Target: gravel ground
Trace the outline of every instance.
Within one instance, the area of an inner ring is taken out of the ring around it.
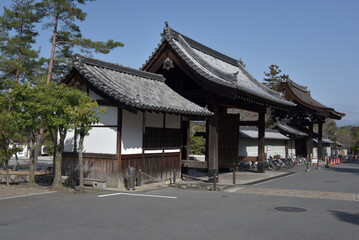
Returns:
[[[27,187],[27,185],[13,185],[7,186],[3,184],[0,184],[0,200],[2,199],[6,199],[24,196],[31,195],[35,195],[43,193],[50,192],[49,188],[47,187],[40,187],[42,186],[36,187]]]

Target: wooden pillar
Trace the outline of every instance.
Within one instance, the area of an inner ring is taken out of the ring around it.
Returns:
[[[265,113],[263,112],[259,112],[258,123],[259,121],[258,132],[258,163],[257,172],[260,173],[264,173],[265,171],[264,160],[265,142]]]
[[[313,153],[313,124],[312,120],[311,120],[308,126],[308,134],[307,151],[307,157],[308,157],[310,162],[312,161]]]
[[[214,115],[209,117],[207,121],[208,121],[208,167],[209,181],[212,182],[214,177],[215,176],[218,180],[218,106],[212,106],[208,109],[214,113]]]
[[[162,131],[163,129],[162,135],[163,133],[162,140],[162,148],[161,165],[161,173],[160,178],[162,179],[164,174],[163,173],[164,169],[165,157],[165,147],[166,131],[166,114],[164,111],[163,116],[163,127]]]
[[[323,122],[320,121],[318,124],[318,161],[323,159],[323,151],[322,136],[322,132]]]
[[[122,147],[122,108],[118,107],[117,122],[117,150],[118,168],[118,185],[116,186],[120,186],[120,184],[124,182],[122,171],[122,159],[121,155]]]
[[[189,160],[190,148],[190,122],[188,121],[181,121],[182,125],[181,127],[182,135],[182,159]]]
[[[146,126],[146,111],[143,112],[142,129],[142,149],[141,162],[141,166],[140,164],[141,171],[144,171],[145,165],[145,146],[147,143],[145,142]]]

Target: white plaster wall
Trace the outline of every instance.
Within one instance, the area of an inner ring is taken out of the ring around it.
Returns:
[[[171,153],[176,152],[180,152],[180,149],[169,149],[164,151],[166,152],[164,153]]]
[[[103,126],[103,125],[117,126],[117,125],[118,107],[103,106],[99,106],[99,109],[103,109],[104,108],[106,109],[106,113],[100,113],[99,116],[100,119],[99,122],[100,123],[94,124],[94,126],[99,125]]]
[[[84,152],[91,153],[115,154],[116,154],[117,138],[117,127],[94,127],[89,131],[89,135],[85,137],[84,142]]]
[[[329,147],[323,147],[323,156],[330,156],[331,154],[331,148]],[[314,147],[313,148],[313,155],[314,157],[318,157],[318,147],[316,146]]]
[[[181,127],[181,116],[179,115],[170,114],[166,114],[166,122],[165,127],[167,128],[180,129]]]
[[[73,152],[74,146],[74,131],[68,131],[66,135],[64,148],[64,152]]]
[[[161,153],[162,153],[162,150],[145,150],[144,152],[147,154]]]
[[[313,147],[313,157],[317,158],[318,156],[318,147]]]
[[[104,100],[104,98],[103,98],[91,90],[89,90],[89,97],[90,97],[96,100]]]
[[[122,117],[122,144],[121,142],[122,147],[121,154],[138,154],[142,153],[142,131],[143,123],[142,125],[143,117],[143,113],[139,112],[136,114],[130,112],[125,110],[123,110]]]
[[[257,148],[258,141],[255,139],[246,139],[240,138],[239,141],[239,147],[238,152],[239,150],[239,156],[249,156],[254,157],[258,156],[258,146]]]
[[[296,155],[295,146],[295,140],[288,140],[288,154],[294,156]]]
[[[331,147],[324,147],[323,152],[324,156],[330,156],[331,154]]]
[[[163,126],[163,113],[147,112],[146,113],[146,127],[162,128]]]
[[[239,141],[239,156],[244,156],[257,157],[258,155],[258,143],[257,139],[248,139],[240,138]],[[284,140],[278,140],[269,139],[265,140],[265,153],[267,153],[268,146],[272,147],[271,148],[271,155],[274,156],[272,155],[280,154],[281,156],[285,156],[285,145]],[[288,151],[290,153],[289,148]]]
[[[279,140],[269,139],[267,140],[266,138],[265,143],[265,152],[267,148],[267,146],[271,146],[271,154],[272,156],[280,154],[282,157],[285,157],[285,144],[284,140]]]

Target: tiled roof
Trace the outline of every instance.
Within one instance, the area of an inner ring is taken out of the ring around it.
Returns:
[[[238,96],[241,97],[241,92],[247,94],[253,98],[263,102],[267,105],[286,107],[293,107],[297,105],[281,98],[283,94],[269,89],[259,82],[247,72],[242,62],[229,57],[205,46],[175,31],[166,25],[166,26],[162,35],[162,42],[167,42],[170,46],[187,64],[189,66],[200,75],[209,81],[230,88],[239,90]],[[154,57],[155,53],[149,59],[142,67],[144,69],[151,59]]]
[[[184,98],[175,92],[165,84],[165,80],[162,75],[155,74],[137,70],[122,66],[79,55],[75,55],[73,59],[74,68],[93,86],[107,96],[121,104],[133,107],[142,110],[157,111],[180,114],[209,116],[213,114],[210,111],[195,104]]]
[[[283,79],[280,85],[288,86],[295,96],[305,103],[310,108],[316,111],[321,112],[325,112],[329,114],[329,117],[335,118],[336,119],[341,118],[345,116],[345,114],[336,111],[332,108],[326,106],[317,101],[311,97],[311,94],[307,87],[298,84],[293,81],[293,80],[289,79],[285,79],[284,81]]]
[[[308,134],[298,130],[290,126],[283,123],[277,122],[276,123],[275,127],[279,129],[281,131],[287,134],[294,135],[298,137],[304,137],[308,136]]]
[[[329,139],[322,139],[322,143],[325,144],[330,144],[335,143]],[[314,142],[318,143],[318,139],[313,139]]]
[[[240,130],[240,137],[243,138],[250,138],[257,139],[258,137],[258,128],[254,127],[241,127]],[[265,129],[265,139],[271,139],[284,140],[288,140],[290,139],[286,136],[282,134],[277,130],[268,128],[269,129]]]

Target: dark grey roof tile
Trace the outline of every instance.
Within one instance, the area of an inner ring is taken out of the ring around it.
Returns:
[[[122,104],[137,108],[142,110],[166,112],[179,114],[196,115],[209,116],[213,114],[210,111],[195,104],[184,98],[175,92],[165,84],[163,76],[161,75],[149,73],[129,68],[120,65],[109,63],[79,55],[75,55],[73,60],[75,69],[81,74],[95,87],[106,95]]]

